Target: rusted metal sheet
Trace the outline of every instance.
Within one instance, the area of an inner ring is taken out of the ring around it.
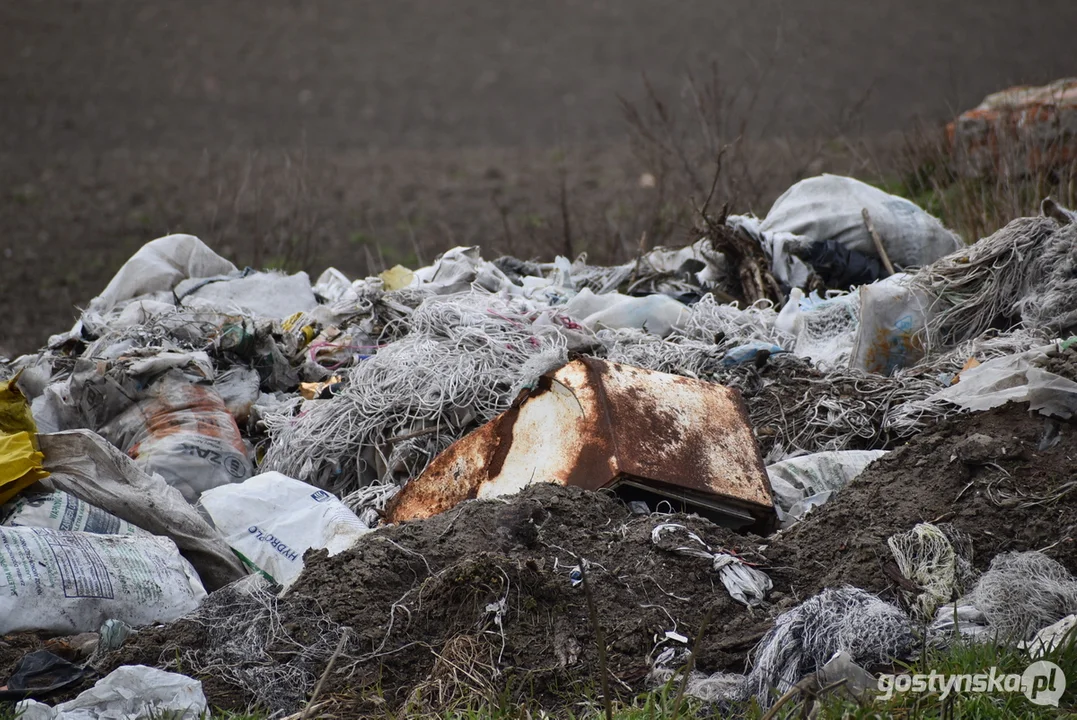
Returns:
[[[589,358],[574,360],[541,380],[533,393],[517,401],[511,409],[449,447],[399,493],[388,511],[390,522],[427,517],[445,511],[465,499],[494,497],[513,493],[534,482],[569,484],[591,489],[612,488],[632,496],[662,498],[735,525],[766,529],[773,521],[774,512],[767,475],[739,393],[719,385]]]

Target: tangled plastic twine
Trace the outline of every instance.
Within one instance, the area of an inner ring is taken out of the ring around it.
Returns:
[[[374,482],[391,483],[418,475],[433,458],[470,428],[488,421],[509,407],[514,390],[567,359],[566,341],[553,325],[538,326],[508,303],[486,293],[474,292],[425,300],[411,315],[386,328],[387,333],[401,336],[350,370],[345,388],[332,399],[296,416],[277,414],[265,418],[272,439],[263,466],[345,494]]]
[[[253,575],[207,596],[197,611],[180,621],[201,626],[205,639],[193,646],[168,644],[161,647],[159,667],[197,676],[213,676],[241,689],[251,696],[257,706],[288,711],[299,709],[305,704],[327,662],[340,650],[339,658],[350,659],[347,637],[352,631],[334,622],[307,599],[300,603],[292,603],[277,596],[268,582]]]

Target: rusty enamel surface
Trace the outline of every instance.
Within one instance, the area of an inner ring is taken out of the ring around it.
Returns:
[[[513,493],[534,482],[569,484],[595,490],[629,480],[636,486],[662,488],[667,494],[682,489],[698,497],[713,497],[751,510],[761,517],[774,512],[766,473],[739,394],[723,386],[588,358],[573,361],[542,380],[537,390],[522,402],[448,448],[398,494],[386,515],[391,522],[427,517],[445,511],[465,499],[495,497]]]

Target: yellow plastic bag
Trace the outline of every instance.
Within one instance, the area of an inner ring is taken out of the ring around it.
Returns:
[[[36,435],[37,431],[29,403],[16,385],[21,371],[0,387],[0,433],[10,433],[25,432],[30,433],[31,437]],[[33,444],[36,448],[36,437]]]
[[[29,404],[16,385],[18,374],[0,387],[0,504],[5,503],[26,487],[50,475],[43,468],[44,455],[37,450],[36,427]]]
[[[414,273],[401,265],[397,265],[392,268],[384,271],[378,277],[383,281],[384,289],[388,291],[400,290],[411,285],[415,277]]]
[[[5,503],[22,490],[50,474],[41,467],[45,456],[34,448],[32,435],[26,432],[12,433],[0,433],[0,504]]]

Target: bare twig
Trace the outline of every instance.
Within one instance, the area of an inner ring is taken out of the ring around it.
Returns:
[[[888,275],[895,275],[895,270],[886,251],[881,238],[874,225],[867,208],[862,208],[862,216],[866,226],[872,238],[875,248],[887,271]]]
[[[300,716],[299,720],[307,720],[313,710],[316,701],[326,680],[331,672],[336,661],[342,652],[347,639],[347,633],[343,633],[333,654],[330,658],[323,673],[315,687],[311,697],[307,705]]]
[[[612,720],[613,716],[612,701],[610,694],[605,641],[592,590],[589,579],[589,574],[586,561],[581,558],[579,566],[590,617],[597,639],[600,679],[600,684],[603,696],[604,707],[607,720]]]
[[[682,679],[676,696],[675,697],[671,720],[677,720],[690,675],[694,668],[695,662],[701,648],[702,640],[711,619],[713,611],[713,606],[710,606],[704,616],[701,625],[693,644],[689,658],[682,672]]]
[[[567,171],[562,168],[560,175],[560,210],[562,218],[563,230],[563,251],[565,255],[570,261],[574,259],[574,253],[572,232],[568,200],[567,177]]]

